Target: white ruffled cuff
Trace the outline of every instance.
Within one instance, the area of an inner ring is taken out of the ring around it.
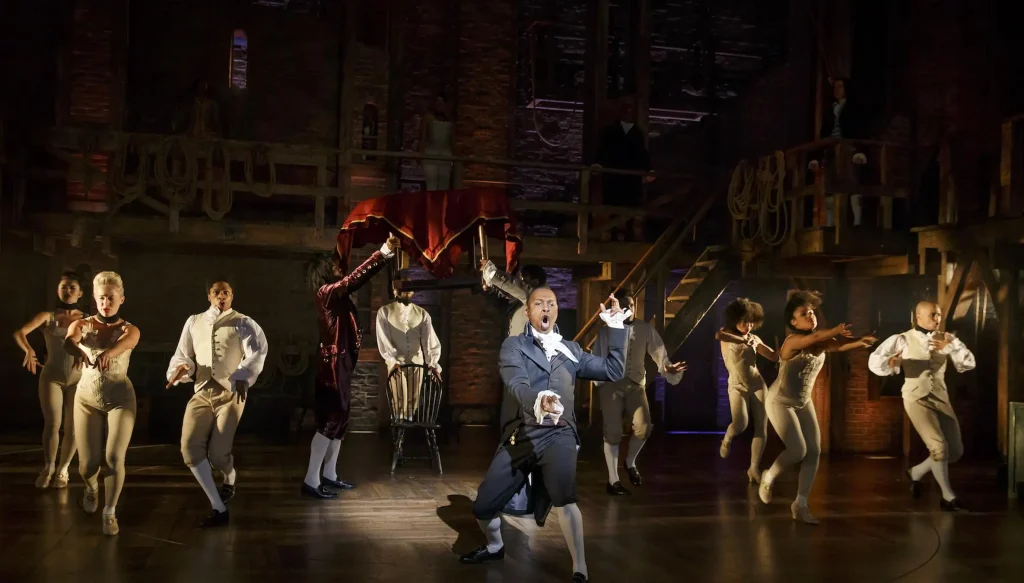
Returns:
[[[556,425],[564,411],[564,407],[560,402],[560,396],[553,392],[545,390],[540,392],[538,395],[533,408],[534,416],[538,423],[543,424],[545,417],[550,417]],[[557,401],[555,405],[555,413],[549,413],[542,410],[541,405],[543,397],[555,397]]]
[[[609,310],[605,310],[600,313],[600,318],[606,323],[609,328],[616,329],[624,329],[624,321],[630,318],[632,314],[631,310],[628,309],[623,312],[619,312],[614,314]]]
[[[386,242],[381,246],[380,251],[385,258],[389,258],[394,255],[394,251],[392,251]]]
[[[490,285],[497,271],[496,266],[489,259],[482,270],[482,278],[485,284],[486,285]]]

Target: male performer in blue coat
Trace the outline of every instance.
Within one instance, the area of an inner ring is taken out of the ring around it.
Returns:
[[[550,503],[556,508],[561,526],[573,559],[573,583],[586,583],[588,576],[584,553],[582,516],[578,508],[575,488],[577,453],[579,441],[574,414],[574,392],[577,379],[613,382],[623,378],[625,334],[623,321],[632,314],[622,312],[617,299],[610,296],[610,310],[601,305],[601,317],[611,330],[608,336],[608,355],[605,359],[585,352],[577,343],[562,339],[555,326],[558,312],[557,300],[552,289],[542,286],[532,290],[528,297],[526,312],[529,323],[525,333],[507,338],[502,346],[499,359],[500,372],[505,390],[501,412],[502,442],[477,493],[473,510],[488,543],[461,557],[461,563],[473,564],[504,558],[499,515],[509,501],[524,485],[530,473],[539,474]]]

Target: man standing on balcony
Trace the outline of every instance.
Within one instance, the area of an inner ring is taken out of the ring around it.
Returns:
[[[600,139],[593,166],[599,168],[647,171],[651,171],[651,162],[644,134],[635,122],[635,105],[633,96],[620,99],[617,120],[605,128]],[[646,176],[618,174],[602,174],[601,205],[635,208],[644,204],[644,183],[655,180],[653,176]],[[623,230],[615,229],[619,241],[627,240],[626,227],[632,222],[632,240],[640,241],[644,240],[644,225],[642,217],[629,220]],[[610,234],[606,230],[602,236],[602,240],[610,240]]]
[[[862,109],[856,99],[848,99],[849,85],[849,78],[841,77],[836,79],[830,79],[835,100],[830,109],[831,114],[826,113],[822,125],[821,138],[866,139],[868,133]],[[828,175],[830,179],[827,187],[829,194],[826,198],[826,226],[830,227],[834,226],[835,216],[835,196],[832,189],[839,185],[837,180],[840,176],[844,177],[847,185],[859,185],[859,168],[867,162],[865,154],[857,151],[854,147],[843,147],[841,158],[836,158],[835,147],[826,149],[825,156]],[[860,226],[862,218],[862,194],[850,193],[850,200],[854,226]],[[818,171],[818,161],[811,161],[810,166],[812,171]]]
[[[930,452],[929,458],[908,470],[912,495],[916,500],[921,494],[921,480],[931,472],[942,491],[941,508],[947,512],[963,509],[951,487],[948,466],[961,458],[963,447],[958,421],[952,407],[944,378],[947,362],[951,360],[958,373],[974,369],[976,364],[974,355],[960,340],[947,332],[937,331],[942,318],[941,308],[933,302],[921,301],[915,308],[915,328],[901,334],[893,335],[881,344],[869,357],[869,369],[878,376],[898,375],[902,367],[905,379],[902,391],[905,409],[914,427]]]
[[[615,496],[631,494],[621,483],[618,472],[619,451],[623,435],[623,417],[631,419],[632,433],[627,452],[625,465],[631,482],[634,486],[642,486],[642,478],[636,466],[636,460],[652,429],[650,409],[646,393],[646,375],[645,362],[648,354],[669,384],[675,385],[681,382],[686,366],[685,362],[671,363],[662,339],[654,327],[633,317],[634,299],[623,289],[614,294],[620,306],[631,315],[624,323],[627,332],[625,364],[625,373],[622,379],[614,382],[596,382],[603,420],[604,451],[608,472],[607,494]],[[605,357],[609,355],[611,334],[615,331],[607,326],[599,331],[594,350],[596,356]]]
[[[195,375],[194,394],[186,406],[181,434],[181,451],[184,459],[210,501],[213,511],[200,525],[205,528],[228,525],[229,516],[226,504],[234,495],[236,474],[232,452],[233,439],[244,408],[248,391],[262,371],[268,351],[268,344],[262,328],[251,318],[232,309],[233,289],[226,281],[216,280],[208,288],[209,309],[204,313],[190,316],[185,324],[176,350],[167,370],[167,389],[182,382],[192,382],[191,376]],[[223,485],[218,491],[212,472],[213,467],[223,473]]]
[[[411,302],[413,292],[405,291],[396,293],[397,300],[379,308],[376,320],[376,334],[378,348],[387,368],[392,401],[399,410],[391,412],[395,418],[411,420],[417,409],[423,379],[422,370],[418,368],[398,373],[397,378],[391,379],[391,375],[400,370],[401,365],[412,364],[425,364],[432,374],[440,376],[441,344],[433,328],[430,314],[421,307]]]
[[[312,440],[309,464],[301,489],[303,495],[321,499],[338,498],[338,493],[327,488],[329,486],[338,490],[353,489],[354,485],[338,479],[337,464],[342,440],[347,432],[350,419],[352,374],[358,361],[358,353],[361,346],[361,335],[356,322],[357,310],[351,296],[385,266],[386,262],[400,247],[399,238],[392,236],[363,263],[347,274],[348,259],[335,250],[332,254],[316,259],[309,265],[308,282],[316,291],[315,304],[318,320],[320,343],[315,385],[315,410],[318,429]]]
[[[573,560],[573,583],[586,583],[588,574],[584,551],[582,516],[578,507],[575,486],[577,455],[579,440],[574,413],[575,384],[577,379],[615,381],[622,377],[625,336],[622,321],[631,314],[622,312],[616,299],[612,297],[610,309],[601,306],[601,318],[614,330],[609,336],[609,357],[603,358],[587,353],[576,343],[561,339],[556,326],[558,307],[554,292],[545,286],[531,291],[527,301],[528,325],[526,333],[507,338],[500,349],[499,365],[504,391],[501,413],[502,440],[473,503],[473,512],[486,538],[486,544],[462,556],[459,561],[465,565],[503,559],[504,555],[500,515],[514,495],[526,484],[528,473],[533,472],[539,478],[550,505],[554,507]]]

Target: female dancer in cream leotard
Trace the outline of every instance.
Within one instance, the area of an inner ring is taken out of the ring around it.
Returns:
[[[825,353],[831,351],[844,351],[868,347],[878,340],[872,336],[850,337],[848,324],[841,324],[833,328],[818,331],[816,313],[821,304],[820,298],[815,292],[800,291],[793,294],[788,301],[784,312],[790,332],[779,351],[781,362],[777,379],[768,390],[766,398],[767,415],[786,447],[762,477],[759,495],[764,504],[771,503],[773,481],[786,467],[799,463],[798,494],[791,508],[793,519],[816,525],[819,521],[809,513],[807,501],[818,466],[820,451],[820,431],[811,395],[815,380],[825,361]]]
[[[78,387],[74,413],[76,438],[79,452],[79,470],[86,484],[82,505],[86,513],[94,513],[98,505],[98,478],[101,468],[104,472],[105,505],[103,511],[103,533],[115,536],[119,531],[115,509],[125,478],[124,457],[130,441],[136,416],[136,400],[133,386],[127,375],[131,351],[138,344],[140,331],[117,314],[124,301],[123,284],[119,274],[107,271],[96,275],[93,285],[98,314],[93,317],[75,322],[69,330],[64,347],[71,353],[84,355],[85,365]],[[103,441],[105,424],[107,430],[106,445]]]
[[[62,345],[69,326],[86,315],[77,306],[82,294],[78,273],[67,271],[62,274],[58,287],[58,301],[54,310],[40,313],[14,333],[14,340],[24,352],[23,366],[34,375],[40,367],[36,354],[27,339],[27,335],[41,326],[45,342],[47,357],[39,373],[38,391],[44,422],[42,437],[44,467],[35,481],[36,488],[48,488],[51,484],[56,488],[67,488],[69,479],[68,468],[76,452],[73,416],[75,388],[81,374],[75,358],[67,353]],[[63,416],[64,441],[58,459],[59,433]]]
[[[778,354],[752,332],[763,323],[764,315],[762,306],[745,298],[738,298],[725,308],[725,326],[715,336],[721,343],[723,360],[729,373],[728,390],[732,420],[723,439],[720,449],[721,458],[726,458],[729,454],[732,439],[745,430],[749,422],[753,429],[750,464],[747,474],[750,483],[760,482],[760,463],[765,444],[767,428],[767,418],[764,404],[766,384],[757,367],[756,358],[758,354],[774,362],[779,362]]]

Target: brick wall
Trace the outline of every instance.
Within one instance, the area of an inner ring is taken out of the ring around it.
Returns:
[[[516,0],[492,0],[488,2],[460,2],[457,72],[458,82],[457,93],[458,121],[455,133],[455,147],[457,151],[480,157],[508,158],[509,154],[509,126],[508,111],[511,92],[511,80],[515,65],[516,27]],[[503,167],[470,166],[465,171],[465,179],[505,180],[506,171]]]
[[[902,425],[903,413],[902,400],[898,398],[889,398],[869,400],[868,381],[870,373],[867,366],[870,350],[854,350],[846,354],[848,369],[846,380],[845,434],[842,446],[845,451],[856,452],[897,452],[902,446]],[[873,290],[876,284],[870,279],[850,280],[847,321],[856,331],[873,330]]]
[[[500,346],[506,336],[507,322],[503,313],[483,295],[464,290],[452,291],[450,318],[453,324],[450,340],[449,355],[449,403],[453,405],[498,405],[501,397],[501,385],[497,365]]]
[[[116,0],[81,0],[76,3],[68,66],[70,86],[69,97],[69,120],[73,123],[110,124],[120,113],[112,110],[114,86],[113,52],[113,15],[120,2]]]

